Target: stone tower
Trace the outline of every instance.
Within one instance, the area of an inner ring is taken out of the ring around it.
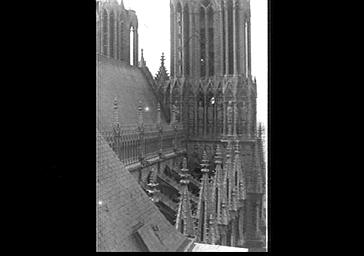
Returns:
[[[251,77],[251,58],[250,51],[251,47],[250,30],[250,0],[171,0],[171,75],[175,77],[180,77],[203,78],[216,76],[233,75],[241,75],[245,77]]]
[[[170,77],[164,80],[156,79],[158,99],[168,115],[179,113],[176,121],[182,123],[186,134],[186,143],[189,169],[202,177],[200,201],[205,203],[206,207],[202,207],[195,218],[199,220],[197,237],[202,241],[217,244],[255,248],[264,246],[265,225],[263,217],[265,210],[263,200],[265,192],[265,171],[262,159],[261,141],[257,126],[256,115],[257,87],[256,82],[251,73],[251,43],[250,0],[170,0],[171,40],[171,57]],[[200,164],[202,161],[209,166],[210,172],[217,169],[218,175],[207,182],[206,169],[202,173]],[[219,156],[218,164],[213,162],[215,153]]]
[[[134,66],[138,66],[138,20],[135,11],[131,10],[126,10],[122,0],[120,4],[115,0],[100,0],[96,2],[96,52],[104,56],[117,60],[126,62]],[[132,55],[133,63],[129,63]]]
[[[196,137],[215,138],[227,132],[227,125],[226,114],[229,100],[232,102],[233,120],[233,133],[247,138],[256,135],[256,83],[251,74],[250,5],[249,0],[170,0],[171,14],[171,66],[169,83],[164,83],[163,88],[159,88],[158,93],[160,98],[169,113],[174,106],[181,114],[179,121],[182,121],[187,129],[190,138]]]

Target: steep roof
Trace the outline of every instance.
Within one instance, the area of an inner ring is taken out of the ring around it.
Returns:
[[[100,132],[105,130],[109,131],[112,129],[113,119],[113,109],[115,97],[118,102],[118,116],[121,127],[124,125],[137,124],[137,112],[139,101],[141,101],[144,108],[148,107],[149,111],[144,113],[144,123],[155,124],[157,120],[157,99],[154,94],[153,90],[151,86],[140,69],[123,62],[108,58],[104,56],[97,54],[96,57],[97,70],[96,74],[97,86],[96,98],[97,110],[97,126],[100,130]],[[162,124],[165,123],[163,115],[162,116]]]
[[[216,245],[206,244],[195,243],[193,248],[192,251],[193,252],[247,252],[250,250],[246,248],[233,247]]]
[[[123,166],[97,130],[96,133],[97,165],[97,227],[97,251],[183,251],[190,241],[186,238],[173,227],[159,211],[144,192],[135,179]]]

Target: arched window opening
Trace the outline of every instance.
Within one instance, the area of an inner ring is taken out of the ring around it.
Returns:
[[[208,27],[209,25],[208,32],[208,41],[209,47],[208,45],[209,53],[209,65],[208,63],[209,69],[209,76],[213,76],[214,74],[214,21],[214,15],[212,7],[210,6],[208,10]]]
[[[175,58],[174,56],[176,44],[175,46],[175,24],[175,12],[174,7],[171,3],[170,8],[170,30],[171,38],[170,38],[172,43],[169,45],[171,46],[170,51],[172,54],[171,53],[170,66],[170,76],[173,77],[174,77],[176,72],[175,69]]]
[[[190,92],[190,95],[188,97],[188,121],[189,133],[190,135],[194,135],[194,131],[195,113],[195,101],[194,96],[192,92]]]
[[[166,119],[167,117],[168,124],[171,120],[170,119],[170,84],[169,84],[166,91],[165,96],[165,106],[167,115]]]
[[[129,40],[130,49],[129,54],[130,58],[129,62],[131,66],[132,65],[134,64],[134,49],[135,51],[134,46],[135,46],[134,43],[135,38],[134,33],[135,30],[133,26],[131,26],[130,29],[130,42]]]
[[[181,75],[182,75],[182,35],[182,8],[180,3],[178,3],[177,6],[177,64],[178,74]]]
[[[201,77],[205,77],[206,75],[206,47],[205,28],[205,10],[202,6],[200,9],[200,67]]]
[[[223,50],[223,74],[227,74],[226,65],[226,36],[225,25],[226,27],[225,20],[225,8],[224,3],[225,2],[221,1],[221,6],[222,12],[221,10],[222,16],[222,28],[223,46],[222,44]]]
[[[102,28],[103,34],[103,51],[103,55],[108,55],[108,14],[106,10],[104,8],[103,13],[103,20],[102,18],[103,24]]]
[[[247,134],[248,117],[248,113],[247,102],[246,98],[244,97],[242,101],[238,104],[238,112],[239,116],[238,125],[238,134]]]
[[[116,21],[116,46],[115,50],[116,54],[115,53],[115,58],[119,60],[120,58],[120,46],[119,48],[120,44],[120,23],[118,18]]]
[[[119,31],[119,36],[120,40],[118,45],[119,51],[119,58],[120,60],[124,60],[124,44],[125,44],[123,40],[124,40],[124,22],[122,20],[122,16],[119,17],[120,22]]]
[[[216,110],[217,134],[221,135],[223,132],[223,94],[221,89],[221,85],[220,83],[220,87],[217,92],[216,101]]]
[[[160,86],[160,87],[158,91],[159,100],[160,102],[164,102],[163,87],[164,86]]]
[[[225,118],[225,131],[228,132],[229,130],[229,118],[227,110],[228,103],[233,100],[233,94],[231,90],[231,84],[228,84],[227,87],[228,87],[225,92],[225,102],[226,110],[225,108],[226,113]],[[231,123],[233,120],[233,116],[231,116]],[[232,112],[233,114],[233,111]]]
[[[180,121],[180,113],[181,115],[180,107],[181,103],[180,96],[180,89],[178,85],[178,83],[176,83],[173,89],[172,96],[172,106],[173,106],[172,110],[176,112],[174,113],[175,117],[175,121],[178,122]]]
[[[190,36],[190,32],[189,25],[190,27],[189,14],[189,9],[187,3],[184,8],[183,20],[184,40],[184,71],[186,76],[190,75],[190,60],[189,62],[190,54],[189,46]]]
[[[237,31],[240,29],[241,24],[239,23],[240,19],[240,12],[238,11],[240,7],[239,8],[239,3],[237,0],[236,4],[235,13],[236,17],[235,22],[235,26],[237,29]],[[236,47],[236,51],[238,51],[234,54],[237,56],[237,60],[238,60],[236,64],[237,70],[240,70],[240,68],[242,64],[240,62],[240,57],[238,56],[242,56],[240,54],[241,49],[239,48],[241,47]],[[235,34],[235,42],[237,46],[239,46],[240,42],[240,33],[236,32],[238,33]]]
[[[245,18],[244,25],[244,29],[245,37],[244,35],[245,41],[245,48],[244,46],[245,52],[245,66],[246,68],[245,73],[247,78],[248,76],[248,51],[249,53],[248,46],[248,35],[247,22]]]
[[[233,33],[233,10],[232,1],[230,1],[227,3],[228,13],[228,45],[229,57],[228,55],[229,61],[229,70],[228,74],[233,74],[233,61],[234,57],[233,52],[233,42],[234,38]]]
[[[207,117],[207,124],[206,131],[207,129],[207,134],[212,135],[214,123],[214,119],[213,115],[214,105],[215,103],[213,97],[214,99],[214,97],[211,86],[210,86],[207,93],[206,101],[206,105],[207,111],[206,109]]]
[[[204,123],[204,95],[202,91],[202,88],[200,88],[200,89],[197,100],[198,101],[197,107],[198,105],[197,114],[198,114],[197,118],[198,122],[198,135],[203,135]]]
[[[114,45],[115,29],[115,23],[114,12],[112,11],[110,15],[109,27],[110,27],[109,39],[110,49],[110,57],[112,58],[116,57],[114,55]]]

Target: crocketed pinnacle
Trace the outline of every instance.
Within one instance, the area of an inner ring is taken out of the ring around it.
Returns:
[[[169,79],[169,76],[165,66],[164,63],[165,60],[164,53],[162,53],[161,60],[161,65],[156,75],[156,78],[154,78],[158,81],[165,81]]]
[[[189,176],[189,171],[187,168],[187,160],[188,159],[184,158],[182,164],[182,168],[180,173],[180,177],[181,177],[180,183],[182,187],[180,193],[181,195],[179,204],[178,209],[176,222],[175,226],[177,230],[178,230],[183,234],[189,237],[194,237],[194,226],[191,208],[190,199],[190,193],[188,190],[189,179],[190,175]]]

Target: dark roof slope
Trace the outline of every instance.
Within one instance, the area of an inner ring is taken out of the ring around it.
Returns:
[[[112,150],[105,141],[97,130],[96,132],[97,168],[97,251],[174,251],[183,250],[189,241],[171,225],[159,211],[143,191],[134,178],[122,165]]]
[[[117,96],[118,102],[118,116],[121,127],[122,125],[137,124],[137,110],[139,101],[142,101],[144,107],[149,107],[149,111],[144,113],[144,123],[155,124],[157,119],[157,100],[152,89],[144,75],[139,68],[135,67],[123,62],[108,58],[102,55],[96,54],[97,70],[96,74],[97,86],[97,107],[97,127],[102,130],[110,131],[112,129],[114,100]],[[162,122],[165,123],[163,115],[162,116]]]

